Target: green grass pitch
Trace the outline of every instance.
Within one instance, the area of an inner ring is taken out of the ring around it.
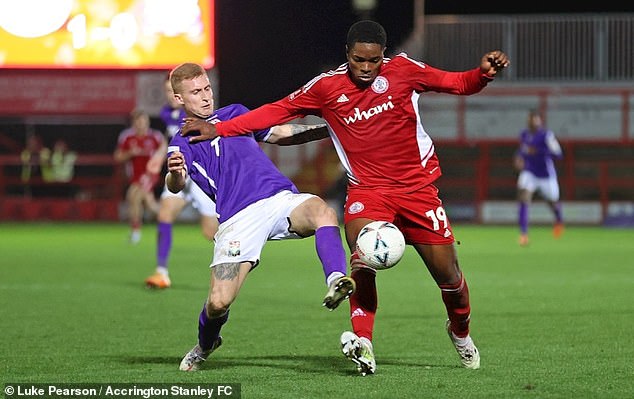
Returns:
[[[163,291],[146,290],[142,281],[155,269],[155,225],[145,225],[141,244],[131,247],[126,241],[128,229],[124,224],[0,223],[0,366],[3,382],[50,383],[241,383],[242,398],[625,398],[634,396],[634,230],[569,226],[561,240],[552,240],[549,227],[532,226],[530,247],[518,247],[515,226],[454,226],[460,263],[470,286],[472,310],[472,335],[482,354],[481,370],[464,370],[444,330],[445,314],[438,289],[410,246],[398,266],[378,273],[379,306],[374,337],[377,374],[365,377],[357,375],[353,364],[339,352],[339,335],[350,327],[347,303],[331,313],[320,305],[326,289],[312,239],[272,242],[266,245],[260,266],[251,273],[232,309],[230,320],[222,332],[225,342],[198,373],[178,372],[179,359],[196,343],[197,317],[207,293],[211,245],[205,243],[197,224],[176,224],[170,266],[173,288]]]

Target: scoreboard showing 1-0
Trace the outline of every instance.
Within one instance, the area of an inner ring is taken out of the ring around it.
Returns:
[[[214,0],[0,0],[0,68],[53,69],[79,68],[102,69],[168,69],[182,62],[196,62],[209,69],[214,66]]]

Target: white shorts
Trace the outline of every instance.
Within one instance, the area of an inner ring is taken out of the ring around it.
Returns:
[[[219,225],[219,228],[214,238],[214,255],[210,267],[225,263],[233,263],[252,262],[254,266],[258,264],[263,247],[268,240],[298,239],[303,237],[289,231],[289,216],[297,206],[316,195],[305,193],[295,194],[289,191],[283,191],[273,196],[256,202],[250,205]]]
[[[212,217],[217,217],[216,208],[215,204],[194,181],[187,177],[185,187],[179,193],[172,193],[165,185],[160,198],[169,197],[177,197],[182,199],[189,203],[202,215]]]
[[[555,202],[559,200],[559,187],[556,175],[545,178],[538,178],[528,171],[521,171],[518,178],[517,187],[520,189],[526,190],[532,193],[538,192],[544,199]]]

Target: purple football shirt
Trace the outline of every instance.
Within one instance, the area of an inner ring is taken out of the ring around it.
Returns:
[[[295,185],[282,173],[261,149],[258,141],[264,141],[270,133],[269,129],[242,136],[217,138],[213,140],[194,143],[189,143],[188,138],[177,134],[171,139],[168,149],[168,155],[177,150],[184,154],[189,176],[216,204],[220,224],[249,205],[262,199],[270,197],[284,190],[289,190],[295,193],[299,192]],[[212,123],[227,120],[249,111],[244,105],[233,104],[216,110],[207,120]]]
[[[183,119],[186,115],[184,109],[180,108],[176,109],[172,108],[168,103],[161,108],[160,113],[160,119],[164,122],[165,126],[165,133],[168,140],[170,139],[179,131],[181,123]]]
[[[558,159],[562,157],[562,153],[561,148],[552,131],[541,128],[532,133],[528,129],[524,129],[520,134],[520,144],[519,153],[524,161],[524,170],[530,171],[533,175],[539,178],[543,178],[557,175],[552,158]]]

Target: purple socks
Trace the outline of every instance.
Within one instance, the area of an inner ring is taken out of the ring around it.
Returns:
[[[208,350],[212,348],[214,343],[218,338],[220,334],[221,327],[227,322],[229,314],[229,310],[221,317],[213,319],[208,318],[204,305],[199,317],[198,338],[199,346],[204,350]]]
[[[519,213],[518,217],[520,232],[523,234],[527,234],[528,228],[528,204],[524,203],[525,202],[520,202],[519,207],[518,213]]]
[[[346,271],[347,263],[345,250],[344,250],[339,227],[337,226],[324,226],[317,229],[315,233],[315,242],[317,254],[322,264],[325,277],[327,278],[332,272],[339,272],[345,275]]]
[[[172,224],[162,222],[158,224],[157,249],[157,266],[163,267],[167,268],[167,263],[172,243]]]

